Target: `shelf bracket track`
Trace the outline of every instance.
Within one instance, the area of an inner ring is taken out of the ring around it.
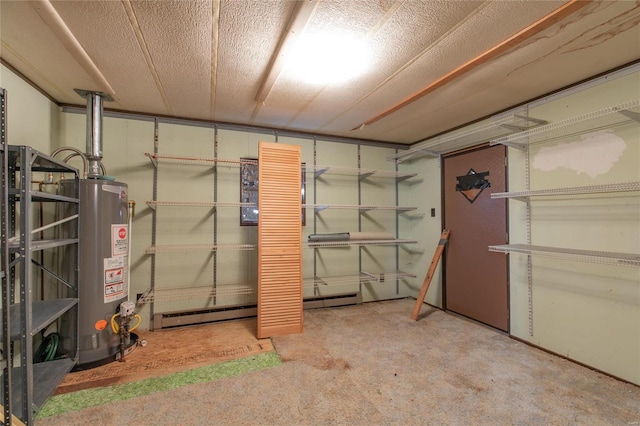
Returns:
[[[365,271],[361,271],[361,280],[364,279],[369,279],[377,282],[378,280],[379,282],[379,276],[377,275],[372,274]]]
[[[317,276],[314,276],[314,285],[317,285],[319,283],[324,286],[328,286],[328,283],[321,278]]]
[[[517,143],[508,141],[506,139],[502,138],[503,139],[499,139],[492,141],[490,141],[490,146],[498,145],[499,144],[512,148],[525,152],[528,148],[526,144]]]
[[[359,174],[359,180],[363,180],[375,174],[375,172],[373,171],[369,171]]]
[[[317,179],[318,178],[323,174],[329,170],[329,169],[330,168],[327,167],[323,168],[315,170],[314,175]]]

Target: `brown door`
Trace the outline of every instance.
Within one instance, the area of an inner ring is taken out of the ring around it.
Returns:
[[[490,193],[506,191],[506,147],[499,145],[491,147],[484,147],[445,158],[443,163],[444,205],[445,228],[451,231],[445,259],[445,308],[460,314],[505,331],[509,329],[508,291],[507,276],[507,260],[505,254],[488,252],[488,245],[507,244],[506,199],[491,199]]]

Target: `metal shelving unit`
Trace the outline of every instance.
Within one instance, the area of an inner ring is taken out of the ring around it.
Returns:
[[[361,294],[363,282],[393,282],[396,286],[397,293],[400,280],[414,277],[413,275],[396,270],[389,272],[367,272],[363,270],[363,251],[372,255],[364,249],[369,246],[385,246],[394,247],[395,251],[396,268],[398,267],[399,257],[398,248],[403,245],[418,243],[414,240],[397,238],[399,228],[398,223],[399,214],[416,210],[416,207],[398,205],[398,184],[418,175],[415,173],[399,172],[396,164],[395,170],[376,170],[362,167],[360,155],[360,146],[358,146],[358,168],[327,166],[315,164],[315,142],[314,144],[314,165],[306,165],[306,172],[314,174],[314,202],[303,206],[314,209],[313,233],[316,233],[316,218],[320,218],[322,211],[331,209],[354,210],[358,211],[358,231],[362,230],[363,219],[367,220],[369,212],[380,211],[389,211],[394,212],[396,220],[394,232],[396,239],[382,240],[363,240],[303,242],[303,247],[314,249],[313,258],[314,273],[313,277],[307,277],[304,281],[306,287],[313,287],[315,297],[321,287],[337,287],[357,284]],[[353,275],[329,276],[318,276],[318,264],[319,249],[343,248],[352,246],[358,247],[358,256],[359,274]],[[357,204],[345,204],[317,203],[317,182],[326,179],[325,175],[331,175],[357,177],[358,193]],[[362,188],[370,179],[393,179],[395,183],[395,193],[396,205],[371,205],[362,203]]]
[[[158,207],[198,207],[203,208],[226,207],[256,207],[256,203],[230,202],[207,202],[173,201],[147,201],[146,204],[151,208],[155,210]]]
[[[155,153],[146,153],[143,155],[147,156],[155,167],[162,163],[167,164],[187,165],[194,166],[209,166],[207,167],[219,166],[238,167],[243,164],[258,165],[256,160],[239,159],[239,160],[215,158],[197,157],[193,157],[174,155],[170,154],[166,155]]]
[[[12,326],[10,307],[13,293],[8,283],[8,275],[11,268],[11,259],[7,242],[10,235],[8,206],[9,198],[9,184],[8,161],[6,112],[7,102],[7,94],[5,89],[0,88],[0,148],[2,156],[0,164],[0,174],[2,193],[2,197],[0,201],[0,221],[2,225],[0,242],[1,246],[1,258],[0,273],[2,301],[2,316],[1,320],[2,328],[2,388],[3,424],[11,424],[13,417],[12,387],[13,383],[12,361],[8,349],[12,344],[11,334]]]
[[[545,143],[589,132],[621,126],[629,124],[634,125],[640,122],[640,99],[630,101],[608,107],[524,131],[491,141],[491,145],[501,144],[524,150],[530,145]]]
[[[79,174],[77,170],[28,146],[10,146],[3,141],[3,204],[2,208],[3,230],[3,267],[6,273],[3,279],[3,325],[2,329],[3,347],[3,388],[4,422],[10,425],[12,413],[27,424],[32,424],[34,414],[52,393],[60,382],[78,361],[77,295],[78,283],[77,219]],[[75,180],[76,197],[69,197],[32,190],[32,182],[38,174],[60,173],[66,175],[66,180]],[[58,346],[57,358],[44,362],[34,363],[34,338],[55,322],[62,344]],[[72,205],[71,216],[39,228],[33,228],[34,209],[39,203]],[[73,258],[71,270],[63,271],[39,263],[33,256],[36,252],[65,247],[65,255]],[[39,299],[34,284],[38,269],[47,275],[55,288],[49,293],[41,294]],[[70,234],[58,239],[45,239],[37,236],[45,229],[52,228],[63,223]],[[67,293],[63,298],[50,298],[46,294],[58,294]]]
[[[225,304],[221,302],[221,298],[242,295],[253,295],[257,283],[221,283],[218,277],[218,257],[220,252],[245,252],[255,250],[256,244],[219,243],[217,234],[218,208],[256,208],[255,202],[219,201],[217,191],[219,171],[238,169],[244,165],[258,165],[257,160],[245,159],[225,159],[217,157],[217,131],[215,132],[214,149],[214,157],[205,157],[158,153],[158,127],[156,122],[156,136],[154,153],[145,153],[154,167],[154,182],[153,199],[146,202],[153,215],[152,245],[146,249],[145,253],[152,256],[152,265],[150,289],[137,301],[142,304],[150,303],[150,315],[154,320],[154,327],[162,322],[157,319],[166,313],[155,313],[156,303],[183,300],[203,301],[211,298],[215,309],[225,309]],[[164,212],[176,208],[205,209],[213,212],[214,230],[211,243],[203,244],[183,244],[161,245],[156,244],[156,239],[158,211]],[[157,200],[158,172],[160,165],[174,166],[203,167],[211,169],[214,182],[214,192],[206,197],[212,196],[212,201]],[[158,257],[209,252],[213,255],[213,273],[210,284],[187,287],[168,285],[158,286],[156,280],[156,261]]]
[[[489,246],[489,251],[507,253],[516,253],[548,257],[558,259],[617,266],[623,266],[640,267],[640,254],[598,251],[541,246],[524,244],[510,244],[508,245],[501,245]]]
[[[587,196],[597,194],[609,196],[618,196],[625,193],[632,193],[640,191],[640,182],[636,181],[572,187],[564,187],[530,190],[530,146],[559,141],[563,139],[596,131],[629,126],[640,129],[640,98],[556,122],[542,125],[490,141],[491,145],[502,144],[523,151],[525,164],[525,190],[490,194],[493,199],[514,199],[525,203],[526,243],[488,246],[489,251],[527,255],[527,278],[529,321],[529,334],[533,337],[533,277],[532,256],[616,266],[640,267],[640,254],[612,252],[536,245],[531,245],[531,209],[533,200],[544,201],[556,200],[564,197]]]
[[[378,282],[395,281],[396,279],[415,278],[417,275],[399,271],[386,271],[375,273],[371,273],[364,271],[357,275],[344,275],[340,276],[318,277],[305,278],[303,281],[306,288],[313,288],[317,286],[336,287],[348,285],[358,281],[360,282],[369,281]]]
[[[317,178],[325,174],[329,174],[351,176],[358,176],[359,179],[365,179],[370,177],[381,178],[393,178],[400,181],[414,177],[418,174],[416,173],[410,173],[386,170],[340,167],[328,166],[315,165],[311,166],[306,166],[306,172],[311,173]]]
[[[65,298],[45,301],[38,301],[32,302],[32,327],[29,335],[34,336],[52,322],[77,304],[77,299]],[[15,340],[19,339],[22,333],[19,324],[15,321],[11,323],[10,334],[11,338]],[[20,304],[12,304],[10,307],[10,315],[14,318],[19,318],[21,306]]]
[[[181,287],[156,288],[154,275],[152,270],[152,288],[138,301],[142,303],[151,302],[153,315],[153,302],[182,299],[216,298],[226,295],[249,294],[253,291],[250,283],[227,285],[216,282],[215,271],[212,285],[185,288]],[[238,168],[244,165],[257,165],[257,160],[243,159],[238,160],[187,156],[161,153],[144,153],[154,166],[156,175],[161,164],[203,167],[213,168],[216,180],[218,168]],[[396,170],[380,170],[357,168],[311,165],[304,166],[304,173],[312,173],[316,179],[330,175],[356,177],[359,185],[370,179],[392,179],[397,183],[418,175],[414,173],[403,173]],[[318,277],[305,279],[305,285],[316,288],[321,285],[338,286],[346,283],[375,282],[390,282],[413,277],[413,275],[396,270],[373,273],[363,272],[358,276]],[[202,252],[213,252],[215,257],[220,250],[254,250],[256,246],[249,244],[218,244],[214,234],[214,244],[164,245],[156,245],[154,241],[145,252],[155,259],[158,255]],[[255,207],[255,203],[237,202],[218,202],[215,192],[213,201],[192,201],[160,200],[154,199],[146,202],[156,216],[158,208],[196,208],[215,209],[219,207]],[[355,209],[361,216],[368,212],[379,211],[390,211],[396,214],[417,210],[415,207],[380,205],[304,204],[302,208],[313,208],[316,214],[327,209]],[[397,249],[399,245],[417,243],[413,240],[396,239],[392,240],[370,240],[328,243],[324,242],[307,244],[308,247],[317,249],[322,248],[352,246],[393,246]],[[154,188],[157,184],[157,176],[154,180]],[[157,194],[156,187],[153,194]],[[214,257],[214,270],[216,260]]]
[[[555,188],[539,190],[518,191],[508,192],[492,193],[491,196],[492,199],[510,198],[522,201],[534,197],[558,197],[597,194],[612,194],[624,192],[633,192],[640,191],[640,181],[630,182],[575,187],[559,188]]]
[[[366,246],[370,245],[375,246],[394,246],[406,244],[414,244],[418,242],[416,240],[402,239],[394,239],[392,240],[356,240],[342,241],[320,242],[305,242],[304,245],[309,248],[329,248],[336,247],[359,246]]]
[[[328,209],[357,209],[362,213],[373,210],[383,210],[399,212],[399,213],[404,212],[412,211],[417,209],[417,207],[392,206],[370,205],[355,205],[333,204],[304,204],[303,207],[306,208],[313,208],[316,213]]]
[[[497,116],[492,118],[490,122],[485,123],[481,125],[455,132],[451,132],[444,135],[433,137],[414,145],[410,148],[387,158],[387,160],[399,163],[409,160],[425,156],[438,157],[442,154],[469,147],[497,138],[512,134],[525,131],[547,123],[546,121],[530,117],[524,113],[522,114],[513,114],[506,116]]]
[[[222,250],[255,250],[255,245],[249,244],[194,244],[190,245],[162,245],[150,246],[144,253],[157,255],[160,254],[176,254],[183,253],[206,252],[210,252]]]
[[[211,285],[190,287],[169,287],[150,291],[146,293],[139,299],[139,303],[174,301],[181,300],[202,299],[235,295],[248,295],[254,293],[253,287],[245,284],[222,285],[214,289]]]

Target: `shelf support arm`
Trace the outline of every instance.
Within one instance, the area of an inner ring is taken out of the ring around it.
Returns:
[[[74,291],[76,291],[76,289],[66,280],[61,277],[38,262],[34,259],[31,259],[32,263],[42,270],[50,275],[70,289]]]

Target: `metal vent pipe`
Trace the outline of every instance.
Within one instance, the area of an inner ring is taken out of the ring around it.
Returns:
[[[100,176],[101,172],[101,168],[100,163],[102,158],[103,114],[103,100],[112,101],[112,98],[107,94],[100,92],[74,89],[79,95],[85,97],[86,101],[86,151],[85,155],[88,161],[87,178],[96,178]]]

